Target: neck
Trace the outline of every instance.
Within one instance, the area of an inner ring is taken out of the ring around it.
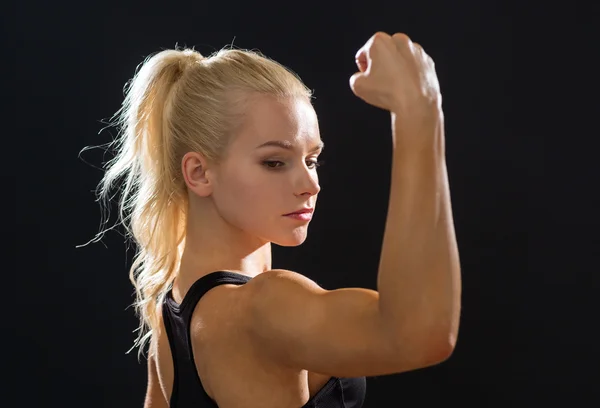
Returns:
[[[182,256],[178,278],[187,281],[193,281],[209,273],[216,271],[230,271],[253,277],[271,269],[272,265],[271,243],[249,235],[228,223],[219,216],[205,217],[201,219],[198,215],[190,212],[187,225],[185,246]]]

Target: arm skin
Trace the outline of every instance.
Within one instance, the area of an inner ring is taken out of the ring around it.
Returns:
[[[442,108],[429,111],[422,120],[403,123],[392,111],[393,154],[389,203],[381,254],[377,284],[380,297],[380,311],[399,347],[415,344],[414,339],[421,339],[420,350],[426,344],[425,350],[432,350],[443,359],[451,354],[457,340],[461,305],[461,287],[460,264],[453,222],[449,186],[445,158],[444,127]],[[432,362],[440,361],[433,355]]]

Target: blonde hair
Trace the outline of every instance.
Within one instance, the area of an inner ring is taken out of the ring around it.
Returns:
[[[132,348],[138,347],[138,358],[160,322],[160,308],[177,272],[184,244],[187,206],[187,192],[181,169],[181,159],[187,151],[201,152],[209,161],[217,163],[222,159],[231,137],[242,123],[247,98],[254,93],[267,94],[277,97],[297,97],[312,98],[312,93],[292,71],[258,52],[231,48],[218,50],[206,59],[194,49],[165,50],[150,56],[139,66],[131,82],[126,86],[124,103],[113,118],[119,130],[118,136],[110,145],[116,152],[115,157],[105,165],[105,173],[98,186],[98,198],[108,211],[111,191],[119,179],[123,181],[119,203],[119,222],[124,225],[127,236],[133,240],[137,249],[129,275],[136,292],[135,311],[140,320],[137,337]],[[99,241],[105,229],[94,238]]]

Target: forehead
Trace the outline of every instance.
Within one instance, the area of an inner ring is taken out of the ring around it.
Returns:
[[[238,136],[239,145],[246,148],[254,148],[263,143],[274,140],[287,141],[300,148],[305,147],[309,149],[320,142],[320,136],[316,112],[308,100],[300,97],[280,98],[265,95],[253,96],[249,101],[243,125]]]

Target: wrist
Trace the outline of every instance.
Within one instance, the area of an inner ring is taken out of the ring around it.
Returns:
[[[393,151],[394,155],[427,155],[431,154],[444,157],[445,153],[444,126],[444,116],[441,109],[436,108],[422,111],[416,111],[409,115],[391,112],[392,131]]]
[[[417,98],[410,103],[407,103],[406,98],[394,98],[390,101],[391,108],[389,109],[391,114],[402,116],[428,116],[442,113],[442,104],[441,95],[438,94],[433,96],[422,96]]]

